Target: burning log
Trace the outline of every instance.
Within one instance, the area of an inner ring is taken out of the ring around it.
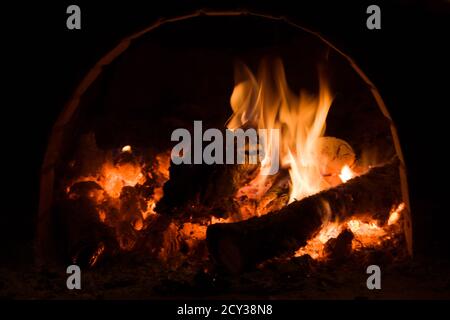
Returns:
[[[369,215],[373,218],[386,223],[392,206],[402,201],[400,186],[399,168],[398,159],[383,166],[373,168],[366,174],[350,180],[346,183],[292,203],[280,210],[261,217],[256,217],[243,221],[225,224],[221,223],[210,225],[207,231],[207,243],[210,254],[215,262],[229,272],[238,273],[253,267],[257,264],[268,259],[285,254],[293,254],[299,248],[305,245],[307,241],[320,230],[323,221],[344,221],[352,217],[356,217],[360,214]]]

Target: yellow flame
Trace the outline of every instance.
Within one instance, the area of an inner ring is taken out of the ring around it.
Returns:
[[[262,63],[257,78],[244,64],[236,67],[236,84],[230,102],[234,113],[227,123],[228,129],[234,129],[247,125],[260,129],[281,129],[280,154],[281,165],[289,170],[291,186],[289,202],[306,197],[323,190],[330,186],[321,173],[320,168],[320,162],[317,158],[320,137],[324,136],[327,115],[332,102],[332,96],[325,78],[321,72],[319,79],[319,92],[317,96],[313,96],[304,91],[297,95],[291,92],[288,86],[282,62],[278,58],[272,67],[266,61]],[[265,157],[261,163],[262,167],[270,164],[271,152],[274,147],[269,139],[265,139],[264,143]],[[264,178],[258,182],[264,185]]]
[[[351,179],[355,176],[353,172],[348,165],[345,165],[342,169],[340,174],[339,175],[340,178],[343,183],[344,183]]]

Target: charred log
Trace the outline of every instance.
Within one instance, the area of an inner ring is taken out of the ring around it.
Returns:
[[[356,217],[360,214],[370,213],[374,219],[386,222],[392,206],[399,203],[402,199],[399,180],[399,168],[398,159],[383,166],[373,168],[367,174],[354,178],[346,183],[293,203],[276,212],[235,223],[223,224],[215,224],[208,227],[207,234],[207,243],[210,254],[216,263],[227,271],[233,273],[238,273],[251,268],[261,262],[273,257],[285,254],[292,254],[301,247],[320,229],[322,222],[328,219],[344,221],[351,217]]]
[[[234,196],[238,187],[250,181],[257,174],[259,165],[243,164],[245,165],[175,165],[171,164],[170,169],[170,179],[164,184],[164,196],[158,203],[156,207],[157,212],[163,214],[171,213],[174,216],[182,215],[189,218],[210,220],[211,216],[222,218],[227,218],[229,213],[239,211],[238,204],[234,202]],[[183,216],[178,218],[183,220]]]

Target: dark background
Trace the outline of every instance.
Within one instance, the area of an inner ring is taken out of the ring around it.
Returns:
[[[284,15],[306,27],[322,34],[340,49],[352,57],[378,88],[397,126],[407,165],[413,218],[416,253],[418,257],[450,257],[449,242],[450,213],[447,207],[448,197],[449,145],[447,138],[449,122],[446,110],[449,106],[448,93],[448,28],[450,3],[446,1],[282,1],[278,0],[260,1],[116,1],[63,1],[32,3],[20,2],[11,7],[3,7],[2,21],[5,25],[2,50],[7,56],[3,58],[2,149],[2,207],[0,219],[0,262],[4,265],[19,266],[32,264],[32,251],[37,213],[39,189],[39,173],[52,125],[76,86],[92,66],[124,37],[149,25],[159,17],[176,16],[202,8],[230,9],[243,8],[275,15]],[[82,13],[82,30],[66,30],[66,7],[71,4],[80,5]],[[366,7],[371,4],[378,4],[381,8],[382,30],[368,30],[366,26]]]

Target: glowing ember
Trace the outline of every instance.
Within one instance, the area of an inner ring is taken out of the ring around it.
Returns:
[[[357,250],[368,247],[376,247],[381,245],[384,240],[388,240],[392,233],[398,232],[398,230],[392,230],[392,225],[399,221],[402,210],[405,208],[405,204],[402,203],[390,212],[389,220],[391,224],[387,223],[385,226],[380,226],[373,220],[367,221],[363,221],[363,218],[359,219],[352,219],[343,223],[325,223],[319,233],[313,238],[309,240],[305,246],[296,251],[295,256],[301,256],[306,254],[310,255],[313,259],[325,259],[327,258],[324,252],[325,245],[330,239],[335,238],[344,230],[348,229],[353,233],[354,237],[352,244],[352,249]]]
[[[130,145],[127,145],[122,148],[122,152],[127,152],[131,153],[132,151],[132,149]]]
[[[313,259],[317,259],[325,257],[323,252],[325,243],[331,238],[335,238],[339,235],[342,230],[342,226],[337,223],[326,223],[322,228],[318,234],[313,238],[309,240],[305,246],[296,251],[295,256],[301,256],[306,254],[310,255]]]
[[[114,165],[110,163],[103,164],[98,182],[102,188],[112,197],[117,199],[120,195],[121,191],[123,187],[128,186],[134,187],[138,184],[143,184],[145,181],[145,177],[140,166],[136,164],[126,163],[124,164]]]
[[[392,225],[396,223],[397,223],[400,218],[401,211],[402,212],[405,208],[405,203],[401,203],[398,207],[391,211],[390,217],[389,217],[388,221],[388,225]]]
[[[136,156],[131,154],[131,146],[125,146],[120,150],[124,153],[130,153],[130,157],[113,160],[109,159],[102,164],[95,175],[83,176],[73,181],[67,189],[68,199],[77,200],[82,196],[82,192],[76,187],[78,183],[90,183],[86,196],[95,206],[97,210],[98,221],[108,226],[113,230],[120,248],[127,251],[133,249],[137,239],[137,233],[145,229],[148,225],[147,221],[150,216],[156,214],[154,210],[157,202],[163,197],[163,185],[169,178],[169,168],[170,162],[168,152],[156,155],[154,163],[147,165]],[[106,249],[104,243],[91,258],[90,266],[95,264],[99,255]],[[152,186],[151,193],[145,193],[140,192],[145,184]]]
[[[232,219],[230,218],[217,218],[213,216],[212,217],[210,223],[210,224],[223,223],[228,223],[232,222]]]
[[[101,210],[101,208],[98,212],[98,215],[101,222],[105,223],[106,218],[106,214],[105,210]]]
[[[172,220],[163,231],[160,247],[151,249],[164,261],[180,253],[186,246],[190,250],[206,239],[207,225],[218,223],[229,223],[277,211],[288,204],[348,181],[365,171],[356,167],[356,156],[351,146],[342,139],[325,136],[326,120],[333,100],[331,91],[323,73],[319,73],[319,92],[314,96],[304,91],[294,94],[288,87],[283,65],[278,59],[273,67],[264,63],[256,77],[244,64],[236,69],[236,82],[230,101],[233,113],[227,123],[229,129],[252,127],[256,129],[280,129],[280,145],[273,145],[278,142],[266,139],[259,141],[265,152],[264,158],[259,164],[259,168],[253,167],[244,183],[236,186],[233,201],[238,204],[238,212],[227,212],[226,218],[206,217],[201,223],[191,217],[190,222]],[[146,161],[142,160],[129,144],[113,152],[120,155],[114,160],[111,156],[98,167],[95,174],[79,177],[66,188],[68,200],[78,200],[82,195],[73,188],[79,182],[91,183],[85,196],[95,205],[98,221],[111,228],[121,249],[127,251],[132,250],[136,245],[139,233],[151,225],[157,214],[155,210],[157,204],[163,197],[163,186],[169,179],[170,153],[161,153]],[[391,211],[388,222],[381,227],[368,213],[342,222],[330,221],[328,216],[323,216],[321,229],[305,246],[297,250],[295,256],[309,255],[314,259],[327,259],[326,246],[330,239],[337,238],[344,230],[354,238],[348,238],[348,249],[356,250],[379,246],[396,232],[405,204],[401,203]],[[281,172],[271,177],[261,173],[271,165],[272,151],[279,149]],[[88,263],[94,266],[105,250],[105,245],[102,241]]]
[[[187,222],[189,223],[184,223],[180,231],[183,236],[188,239],[192,241],[195,240],[204,240],[206,237],[206,232],[207,226],[199,225],[200,224],[191,223]]]
[[[104,252],[105,248],[104,244],[102,243],[100,243],[98,247],[94,253],[91,257],[89,261],[89,266],[92,267],[96,264],[98,260]]]
[[[142,219],[138,219],[135,221],[133,226],[136,231],[138,231],[142,230],[144,226],[143,221]]]

